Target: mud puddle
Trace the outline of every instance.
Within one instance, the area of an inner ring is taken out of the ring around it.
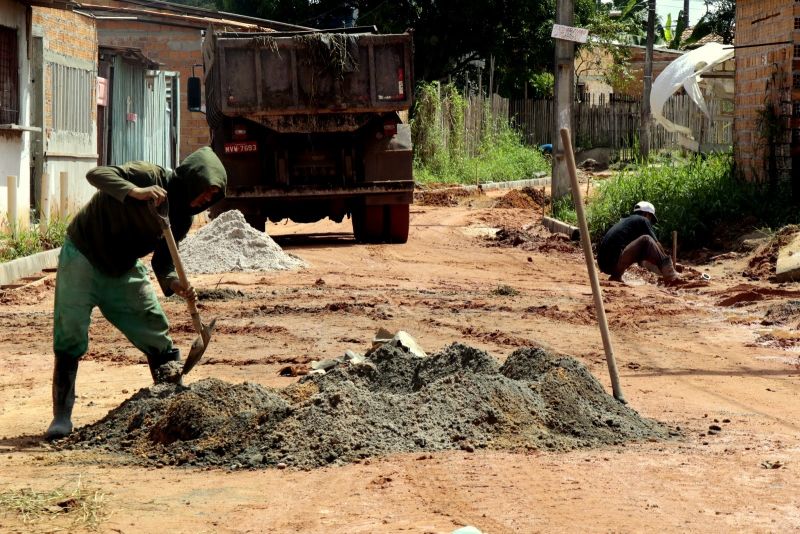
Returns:
[[[418,359],[399,347],[384,345],[359,363],[337,366],[323,375],[310,375],[283,389],[270,389],[252,383],[234,384],[207,378],[185,388],[163,385],[141,390],[96,423],[79,429],[56,446],[64,448],[99,449],[125,455],[131,464],[205,466],[231,468],[293,467],[312,468],[396,453],[461,449],[563,450],[669,437],[669,430],[658,422],[640,417],[635,411],[612,398],[582,364],[570,357],[528,347],[516,350],[501,367],[488,353],[457,343],[433,356]]]

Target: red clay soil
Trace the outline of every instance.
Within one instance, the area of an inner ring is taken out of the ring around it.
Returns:
[[[758,249],[748,262],[747,268],[743,272],[743,276],[753,280],[770,280],[775,276],[778,253],[780,249],[791,241],[800,229],[800,227],[794,226],[787,226],[779,232],[763,246]]]
[[[469,449],[372,457],[355,464],[307,470],[285,469],[228,470],[124,465],[118,455],[96,449],[57,451],[39,439],[51,416],[53,273],[35,284],[0,293],[0,492],[28,488],[42,492],[81,481],[102,491],[111,516],[100,524],[99,532],[271,532],[356,533],[391,532],[448,533],[467,524],[493,534],[590,531],[639,532],[786,532],[800,529],[800,421],[798,348],[788,341],[769,344],[768,339],[791,340],[791,323],[780,329],[762,324],[768,309],[797,298],[798,284],[775,286],[759,279],[741,287],[747,259],[723,259],[701,269],[711,277],[707,287],[665,288],[629,273],[617,284],[600,276],[622,390],[631,409],[680,431],[674,439],[636,442],[575,451]],[[310,263],[304,271],[199,275],[191,280],[198,290],[230,290],[229,294],[201,301],[204,317],[218,316],[220,326],[202,362],[184,379],[190,384],[208,378],[282,388],[299,381],[281,369],[368,348],[378,327],[409,332],[431,354],[457,340],[486,351],[502,363],[520,344],[539,344],[578,358],[611,391],[603,345],[594,317],[592,295],[581,250],[569,242],[570,250],[493,246],[466,230],[477,225],[535,233],[538,219],[529,209],[412,206],[410,239],[406,245],[356,245],[349,224],[267,225],[285,249]],[[90,333],[90,351],[79,369],[74,421],[78,427],[97,422],[151,382],[144,357],[97,312]],[[161,298],[178,346],[186,350],[194,337],[183,302]],[[52,518],[31,527],[18,514],[0,512],[0,531],[23,532],[80,529]],[[761,295],[761,300],[736,299],[743,293]],[[718,305],[730,297],[742,305]]]

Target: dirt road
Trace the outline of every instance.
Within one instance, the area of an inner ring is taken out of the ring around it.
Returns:
[[[306,471],[269,469],[242,471],[131,467],[121,458],[94,451],[55,451],[38,440],[50,419],[51,328],[54,275],[0,296],[0,490],[44,490],[81,481],[106,493],[111,517],[99,525],[102,532],[448,532],[468,524],[490,533],[557,531],[783,531],[800,528],[800,416],[797,324],[800,316],[783,314],[775,324],[762,325],[800,295],[800,287],[748,281],[740,276],[748,257],[739,254],[696,267],[712,276],[708,287],[669,290],[632,275],[622,284],[602,282],[625,398],[641,414],[680,429],[680,436],[668,441],[639,443],[562,453],[483,450],[401,455]],[[278,376],[282,367],[340,355],[347,349],[365,350],[379,327],[410,332],[425,350],[432,353],[457,340],[482,349],[502,360],[516,348],[536,343],[576,356],[610,389],[599,332],[593,318],[591,293],[579,247],[542,237],[524,248],[491,246],[482,235],[485,227],[519,228],[534,221],[531,209],[490,209],[491,199],[476,196],[452,207],[413,206],[409,244],[400,246],[355,246],[347,224],[270,225],[268,230],[285,249],[311,264],[301,272],[205,275],[194,278],[196,287],[221,298],[202,302],[203,316],[220,316],[213,344],[187,381],[213,377],[235,383],[246,381],[282,387],[298,379]],[[79,426],[95,422],[151,381],[144,358],[98,315],[92,325],[90,349],[79,370],[74,422]],[[181,301],[165,300],[178,346],[187,347],[194,335]],[[0,516],[3,533],[35,530],[13,515]],[[46,523],[34,527],[45,531],[55,525]]]

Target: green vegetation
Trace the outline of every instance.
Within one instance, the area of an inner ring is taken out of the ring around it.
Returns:
[[[8,233],[0,235],[0,263],[59,247],[64,243],[68,221],[61,219],[52,219],[44,235],[41,234],[36,226],[20,230],[15,238]]]
[[[468,103],[453,84],[442,86],[435,82],[419,86],[412,123],[412,134],[415,150],[415,180],[420,183],[436,182],[474,184],[484,182],[508,181],[531,178],[536,172],[547,171],[550,166],[549,161],[539,150],[524,145],[520,136],[509,124],[506,118],[493,117],[489,109],[484,105],[481,131],[469,130],[464,122]]]
[[[506,285],[500,285],[494,289],[489,292],[493,295],[498,296],[517,296],[520,292],[516,289],[510,286]]]
[[[577,214],[570,194],[557,199],[554,201],[552,209],[552,217],[556,219],[576,227],[578,222]]]
[[[791,206],[791,194],[779,190],[781,186],[747,183],[734,176],[732,155],[714,155],[707,158],[698,157],[682,162],[665,161],[639,165],[632,170],[625,170],[617,177],[600,184],[588,203],[587,218],[592,239],[598,239],[623,216],[629,214],[633,206],[640,200],[650,201],[656,206],[659,222],[655,227],[661,241],[668,241],[672,231],[678,231],[682,246],[691,247],[707,244],[715,228],[724,223],[740,224],[747,217],[768,226],[779,226],[792,221],[796,209]]]

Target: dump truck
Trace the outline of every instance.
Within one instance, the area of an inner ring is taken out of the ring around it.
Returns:
[[[253,227],[263,230],[267,221],[315,222],[327,217],[339,223],[349,216],[356,241],[406,243],[409,229],[409,207],[413,200],[412,145],[407,113],[412,103],[413,40],[411,34],[381,34],[373,27],[323,31],[248,33],[206,31],[203,47],[206,117],[211,133],[211,145],[228,171],[227,198],[213,207],[211,217],[230,209],[239,209]],[[189,85],[189,105],[198,100],[199,82],[193,90]]]

